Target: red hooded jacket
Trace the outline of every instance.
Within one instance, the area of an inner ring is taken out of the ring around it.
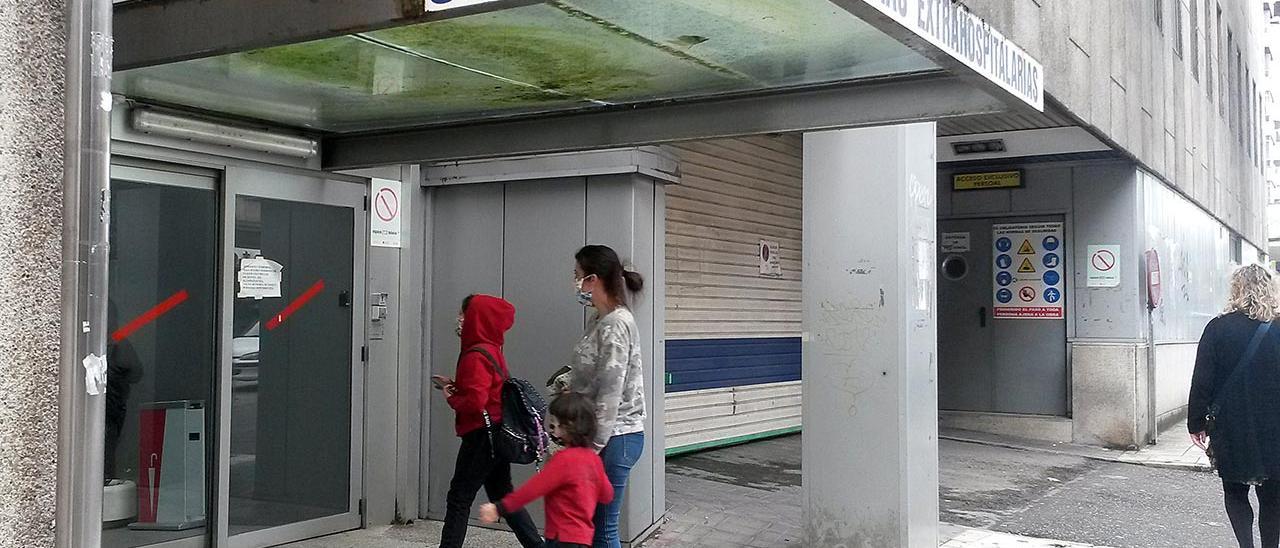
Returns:
[[[515,313],[514,306],[506,300],[493,296],[477,294],[471,300],[463,315],[463,327],[461,337],[461,355],[457,365],[454,394],[446,399],[448,403],[455,411],[456,417],[455,429],[459,437],[485,426],[482,410],[487,410],[492,421],[496,423],[502,419],[501,396],[503,376],[495,374],[491,365],[482,353],[467,351],[478,346],[495,358],[497,365],[505,375],[508,370],[502,350],[506,333],[514,325]]]

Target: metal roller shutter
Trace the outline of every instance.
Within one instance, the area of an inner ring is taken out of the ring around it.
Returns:
[[[667,147],[680,160],[681,183],[667,188],[666,263],[666,335],[667,345],[666,444],[668,455],[798,430],[800,423],[801,237],[802,226],[801,201],[802,141],[800,135],[762,136],[681,143]],[[761,277],[758,254],[761,239],[779,244],[782,274],[780,278]]]

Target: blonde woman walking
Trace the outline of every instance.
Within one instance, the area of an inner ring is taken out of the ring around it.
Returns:
[[[1280,340],[1271,326],[1280,305],[1276,282],[1269,270],[1257,265],[1239,268],[1231,278],[1228,306],[1223,314],[1209,322],[1200,340],[1188,403],[1188,427],[1193,443],[1208,453],[1223,482],[1225,508],[1240,548],[1254,548],[1253,526],[1254,510],[1249,501],[1250,485],[1255,487],[1259,503],[1257,518],[1263,548],[1278,548],[1280,544],[1280,378]]]

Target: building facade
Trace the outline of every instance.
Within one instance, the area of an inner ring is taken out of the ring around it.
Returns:
[[[569,292],[572,252],[585,243],[609,243],[649,282],[633,305],[643,336],[649,445],[630,478],[622,529],[628,541],[644,538],[664,513],[664,456],[805,429],[804,480],[808,545],[936,546],[937,424],[1117,447],[1143,445],[1181,414],[1199,330],[1220,308],[1232,267],[1265,259],[1262,58],[1257,2],[1178,0],[1076,4],[990,1],[813,0],[748,8],[730,0],[663,0],[654,11],[610,1],[444,0],[425,6],[370,0],[359,11],[292,0],[266,6],[234,0],[86,3],[114,17],[39,3],[10,3],[0,19],[1,63],[21,85],[0,90],[7,215],[3,235],[7,353],[0,359],[0,546],[268,546],[355,528],[440,516],[457,446],[449,408],[424,379],[451,372],[459,349],[453,331],[458,302],[470,292],[501,294],[520,311],[505,348],[520,376],[537,381],[558,370],[589,318]]]

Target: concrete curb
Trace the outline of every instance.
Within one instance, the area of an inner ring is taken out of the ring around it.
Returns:
[[[996,436],[984,433],[963,431],[950,431],[939,434],[939,439],[1019,450],[1083,458],[1093,460],[1176,470],[1204,472],[1212,472],[1210,465],[1194,462],[1159,460],[1145,460],[1137,457],[1142,451],[1113,451],[1102,448],[1062,443],[1054,443]]]

